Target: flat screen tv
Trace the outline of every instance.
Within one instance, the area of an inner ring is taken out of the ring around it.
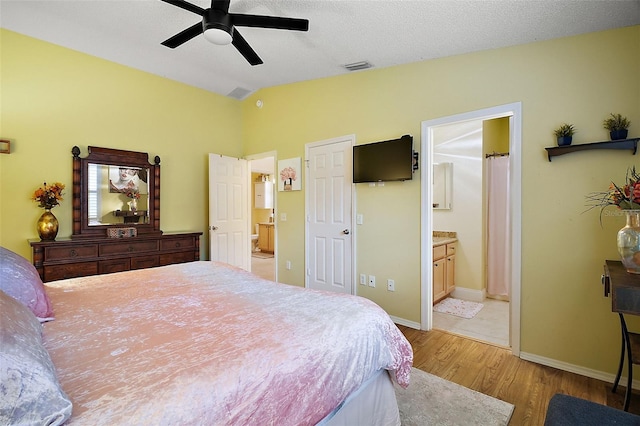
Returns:
[[[357,145],[353,147],[353,183],[389,181],[398,181],[411,180],[413,176],[413,138],[409,135],[405,135],[397,139],[362,145]]]

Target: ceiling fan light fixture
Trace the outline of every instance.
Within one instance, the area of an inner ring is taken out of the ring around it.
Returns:
[[[232,38],[231,34],[223,29],[219,28],[207,28],[204,32],[204,37],[210,42],[217,45],[227,45],[232,42]]]
[[[217,45],[227,45],[231,43],[233,38],[232,35],[233,27],[229,15],[213,9],[209,9],[203,16],[203,36],[210,42]]]

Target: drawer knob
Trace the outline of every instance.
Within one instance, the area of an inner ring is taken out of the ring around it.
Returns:
[[[181,246],[180,242],[176,242],[175,245],[176,248],[179,248]]]
[[[71,257],[75,257],[78,256],[77,251],[75,249],[71,249],[70,251],[70,255]]]
[[[128,250],[129,252],[133,252],[135,250],[134,247],[130,246],[129,245]]]

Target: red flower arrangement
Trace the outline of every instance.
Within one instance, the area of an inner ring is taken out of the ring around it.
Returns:
[[[138,199],[140,198],[140,194],[139,191],[131,189],[128,189],[125,193],[125,195],[129,198],[134,199]]]
[[[602,209],[614,205],[623,210],[640,210],[640,176],[634,167],[628,168],[624,185],[618,185],[611,181],[608,191],[591,193],[586,197],[590,202],[591,207],[602,207]]]

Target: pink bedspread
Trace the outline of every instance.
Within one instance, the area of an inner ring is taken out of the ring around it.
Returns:
[[[267,281],[225,264],[210,262],[194,262],[185,264],[47,283],[47,292],[51,298],[57,320],[44,324],[44,341],[56,367],[63,388],[75,405],[69,424],[85,425],[146,424],[178,425],[261,424],[294,425],[315,424],[329,413],[366,379],[379,369],[394,371],[399,384],[407,386],[412,362],[412,348],[381,307],[364,298],[319,292]]]

